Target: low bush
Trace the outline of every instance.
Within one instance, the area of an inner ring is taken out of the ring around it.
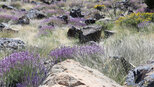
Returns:
[[[18,17],[11,15],[0,15],[0,23],[5,22],[9,22],[10,20],[15,21],[19,20],[18,19]]]
[[[67,46],[66,48],[66,46],[59,48],[56,49],[51,51],[50,54],[50,56],[54,58],[56,60],[53,60],[57,62],[56,63],[60,61],[62,61],[69,58],[75,59],[82,56],[83,60],[85,58],[86,60],[86,57],[94,57],[95,55],[95,57],[100,54],[103,54],[103,50],[102,47],[101,47],[97,45],[85,45],[81,46],[72,46],[74,47]]]
[[[130,26],[137,27],[137,25],[143,22],[154,22],[154,13],[133,13],[124,17],[121,17],[117,20],[116,21],[117,24],[120,25]]]
[[[18,53],[13,53],[9,56],[1,60],[0,61],[0,86],[3,87],[38,87],[38,85],[42,82],[46,75],[46,70],[42,63],[41,62],[39,55],[35,55],[31,53],[27,52],[16,52]]]

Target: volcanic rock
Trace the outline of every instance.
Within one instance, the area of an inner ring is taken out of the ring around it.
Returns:
[[[76,27],[73,26],[68,30],[67,35],[69,37],[71,37],[78,38],[81,31],[81,30],[76,28]]]
[[[94,13],[94,18],[97,20],[104,18],[105,18],[104,15],[99,15],[101,14],[97,13],[95,15]]]
[[[47,16],[43,13],[35,9],[31,9],[31,11],[30,9],[26,15],[29,19],[36,19],[34,18],[38,19],[41,19],[46,17]]]
[[[46,4],[51,4],[62,1],[60,0],[39,0],[42,2]],[[63,1],[66,2],[66,0],[63,0]]]
[[[5,5],[6,4],[2,5],[2,8],[5,9],[11,10],[15,9],[13,6]]]
[[[126,79],[126,85],[136,87],[153,87],[154,85],[154,63],[149,63],[151,64],[148,64],[137,67],[129,72],[129,73]]]
[[[81,29],[81,33],[79,35],[79,39],[80,43],[85,43],[91,41],[99,42],[101,38],[101,34],[103,27],[95,25],[91,25],[93,26],[88,26],[84,27]]]
[[[68,16],[66,15],[61,15],[63,16],[58,16],[58,18],[65,22],[67,25],[68,23]]]
[[[74,18],[80,17],[80,18],[85,16],[81,14],[81,9],[79,8],[76,9],[72,9],[70,12],[70,16]]]
[[[24,48],[25,47],[25,43],[23,41],[9,38],[0,38],[0,51],[7,50],[15,51],[16,50],[20,50]]]
[[[19,18],[17,24],[30,24],[30,19],[26,16],[21,16],[23,17]]]
[[[115,31],[105,30],[104,31],[105,38],[107,38],[115,34],[116,32]]]
[[[15,33],[19,31],[9,28],[8,24],[4,23],[0,23],[0,32],[4,32],[11,33],[9,32]]]
[[[93,24],[97,21],[96,20],[92,18],[88,19],[86,19],[85,22],[86,25]]]

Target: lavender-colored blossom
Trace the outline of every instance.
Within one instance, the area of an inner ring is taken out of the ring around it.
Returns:
[[[18,20],[18,17],[11,15],[0,15],[0,20],[3,21],[7,21],[11,20],[16,21]]]
[[[70,24],[76,26],[86,26],[85,21],[84,23],[85,19],[83,18],[70,18],[69,21]]]
[[[76,51],[76,47],[68,47],[70,46],[67,47],[63,46],[65,47],[58,48],[52,51],[51,50],[50,56],[57,57],[55,58],[60,58],[65,57],[63,58],[71,57],[72,57],[72,56],[75,52]]]
[[[41,23],[41,24],[50,23],[48,22],[59,20],[57,21],[61,20],[55,16],[53,17],[51,17],[47,19],[44,19]]]
[[[39,35],[46,35],[50,32],[48,31],[52,31],[54,28],[54,26],[50,25],[51,26],[48,25],[44,25],[46,26],[41,26],[41,28],[39,30]]]
[[[1,60],[0,61],[0,81],[1,83],[1,79],[4,85],[10,85],[12,87],[12,86],[21,87],[28,87],[26,86],[38,87],[38,85],[39,85],[41,81],[42,83],[43,78],[45,78],[46,74],[46,70],[43,64],[42,63],[42,62],[39,55],[35,55],[31,53],[27,52],[16,52],[18,53],[14,53],[7,57]],[[12,81],[9,82],[8,79],[10,79],[11,77]],[[15,76],[18,74],[20,76]],[[15,81],[16,81],[16,83],[12,83]],[[35,83],[30,83],[33,81]],[[12,78],[12,77],[9,76],[13,76],[13,80]],[[32,74],[35,73],[35,75]],[[28,80],[26,79],[29,78]]]
[[[87,56],[92,55],[103,54],[103,51],[102,47],[98,46],[100,45],[93,44],[95,45],[91,45],[79,46],[72,46],[74,47],[67,46],[66,48],[66,46],[59,48],[56,49],[50,52],[50,56],[55,58],[55,60],[61,60],[67,58],[73,58],[78,55],[78,56],[89,55]]]
[[[7,12],[7,10],[5,9],[0,8],[0,12]]]
[[[145,12],[145,8],[140,8],[136,10],[136,13],[141,12],[139,13]]]
[[[51,26],[45,25],[47,26],[43,26],[39,29],[42,31],[50,30],[54,29],[54,26],[50,25]]]

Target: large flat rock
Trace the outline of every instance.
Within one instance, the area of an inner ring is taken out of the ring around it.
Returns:
[[[60,63],[53,66],[51,70],[48,74],[48,76],[41,86],[39,87],[123,87],[121,86],[114,81],[109,78],[105,76],[101,73],[98,71],[94,69],[88,68],[90,67],[83,66],[79,63],[72,60],[69,59],[65,61]]]

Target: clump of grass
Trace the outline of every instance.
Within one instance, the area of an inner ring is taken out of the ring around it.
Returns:
[[[16,36],[14,33],[10,32],[0,32],[0,38],[12,38]]]
[[[108,61],[106,62],[101,62],[105,64],[103,68],[101,70],[103,73],[116,81],[122,85],[125,80],[125,75],[126,77],[127,73],[125,73],[123,68],[120,68],[124,65],[121,65],[120,61],[119,61],[115,59],[111,58],[108,57],[116,56],[123,57],[129,62],[136,66],[138,66],[142,64],[146,64],[147,61],[152,60],[154,59],[154,54],[153,56],[154,48],[154,43],[153,39],[145,36],[144,35],[143,33],[139,34],[127,34],[118,35],[108,39],[103,43],[105,56],[102,56],[102,58],[110,58],[105,61]]]

